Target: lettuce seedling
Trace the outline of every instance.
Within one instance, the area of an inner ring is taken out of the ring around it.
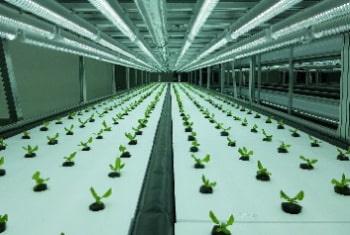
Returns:
[[[88,137],[90,138],[85,142],[80,142],[80,144],[78,146],[84,147],[82,149],[82,151],[89,151],[91,149],[89,145],[91,142],[92,144],[93,139],[92,137]]]
[[[124,119],[123,115],[124,117],[123,113],[119,113],[115,116],[119,119],[117,120],[121,120]]]
[[[281,153],[286,153],[288,152],[288,148],[292,147],[291,146],[290,144],[285,144],[284,141],[280,141],[281,143],[279,147],[278,148],[278,152]]]
[[[302,163],[300,164],[300,168],[305,169],[306,169],[310,170],[314,168],[313,165],[314,164],[319,160],[315,159],[309,159],[302,155],[301,154],[299,158],[302,160],[306,162],[307,163]]]
[[[142,129],[141,125],[136,126],[138,127],[132,127],[133,131],[134,129],[135,135],[142,135],[142,133],[143,133],[141,129]]]
[[[93,134],[97,135],[96,136],[96,139],[103,139],[103,135],[102,135],[105,130],[104,129],[100,129],[99,132]]]
[[[7,145],[4,140],[5,139],[0,137],[0,151],[3,150],[5,150]]]
[[[58,141],[59,133],[56,133],[55,136],[52,137],[48,136],[47,137],[49,146],[50,145],[54,145],[58,143]]]
[[[6,174],[6,170],[1,168],[4,164],[5,163],[5,159],[2,155],[2,157],[0,157],[0,176],[4,176]]]
[[[280,119],[277,124],[277,129],[284,129],[284,120],[282,119]]]
[[[250,156],[253,155],[253,151],[247,151],[249,150],[245,147],[241,147],[243,148],[239,148],[238,151],[240,154],[241,155],[240,160],[247,161],[249,161]]]
[[[290,131],[292,136],[295,137],[300,137],[300,134],[299,134],[297,129],[292,129],[288,130]]]
[[[88,119],[84,121],[79,118],[78,119],[78,120],[80,124],[79,126],[80,128],[84,128],[89,120],[90,119]]]
[[[189,136],[188,134],[188,141],[195,141],[196,140],[196,136],[197,136],[196,132],[193,132],[193,130]]]
[[[250,131],[254,133],[257,133],[258,132],[258,128],[257,124],[254,124],[254,125],[251,129]]]
[[[131,145],[136,145],[137,143],[136,137],[135,133],[134,135],[130,133],[125,133],[125,135],[129,141],[128,144]]]
[[[83,114],[81,110],[77,112],[77,115],[82,116]]]
[[[193,128],[192,127],[194,123],[192,122],[187,122],[185,126],[185,132],[192,132]]]
[[[231,235],[231,231],[227,229],[227,227],[233,225],[234,221],[234,216],[231,214],[229,218],[226,223],[222,222],[220,222],[212,211],[210,211],[209,214],[209,216],[214,224],[215,224],[212,230],[212,235]]]
[[[203,168],[205,167],[203,163],[208,163],[210,160],[210,155],[208,154],[202,159],[198,158],[193,154],[191,154],[191,156],[195,161],[194,168],[198,169]]]
[[[272,140],[273,135],[268,135],[264,129],[262,129],[262,133],[265,137],[264,136],[263,141],[271,142]]]
[[[202,181],[203,185],[201,185],[200,190],[200,192],[205,194],[210,193],[214,192],[213,191],[213,187],[215,187],[217,183],[215,182],[210,182],[209,179],[207,179],[203,174],[202,176]]]
[[[227,145],[231,147],[235,147],[236,145],[236,140],[233,140],[229,137],[227,137],[228,144]]]
[[[92,195],[95,200],[95,202],[90,205],[89,208],[90,210],[95,211],[103,210],[105,208],[104,204],[101,200],[104,198],[108,198],[112,194],[112,190],[111,188],[109,189],[101,196],[98,195],[93,187],[92,188],[91,186],[90,191]]]
[[[252,114],[252,110],[250,108],[247,113],[249,115],[251,115]]]
[[[27,152],[24,157],[27,158],[32,158],[36,156],[36,153],[35,153],[39,148],[37,144],[35,147],[33,147],[29,145],[26,146],[28,147],[22,147],[23,149],[27,151]]]
[[[185,122],[183,123],[188,122],[190,119],[190,115],[184,115],[182,118],[182,120]],[[186,124],[184,124],[184,125],[185,125]]]
[[[262,116],[258,113],[256,113],[254,117],[255,118],[260,118]]]
[[[350,178],[346,178],[345,174],[343,172],[341,180],[339,181],[335,179],[332,179],[331,183],[335,185],[334,187],[334,191],[339,194],[346,195],[350,195],[350,189],[348,183],[350,182]]]
[[[112,117],[113,124],[116,125],[120,123],[118,121],[119,119],[115,117]]]
[[[8,215],[6,214],[2,215],[0,215],[0,233],[4,232],[6,229],[6,223],[8,220]]]
[[[63,118],[59,117],[57,118],[56,119],[55,125],[56,124],[63,124],[62,119]]]
[[[127,158],[131,157],[131,155],[127,150],[125,146],[121,145],[119,146],[119,150],[121,153],[120,157],[123,158]]]
[[[47,186],[45,182],[46,182],[50,179],[49,178],[45,178],[45,179],[40,177],[40,173],[41,172],[37,171],[33,174],[32,178],[36,183],[36,184],[33,189],[36,192],[43,191],[47,189]]]
[[[310,135],[308,135],[309,139],[313,142],[310,143],[312,147],[319,147],[320,145],[320,143],[323,143],[321,141],[315,138]]]
[[[148,120],[146,119],[138,119],[138,121],[139,125],[143,128],[145,128],[147,123],[148,123]]]
[[[223,127],[223,123],[216,123],[216,124],[215,128],[218,129],[222,129]]]
[[[43,122],[43,125],[40,129],[40,131],[48,131],[49,128],[48,128],[50,124],[50,121],[47,121]]]
[[[232,111],[231,110],[227,110],[226,112],[226,116],[232,116]]]
[[[205,118],[210,118],[210,111],[207,109],[204,111],[203,112]]]
[[[115,159],[114,166],[113,164],[109,164],[109,166],[112,171],[113,172],[111,172],[107,175],[112,178],[116,177],[120,177],[121,173],[120,171],[124,168],[125,164],[124,162],[123,164],[120,157],[118,157]]]
[[[263,181],[269,181],[270,179],[270,177],[269,177],[271,174],[267,169],[266,167],[265,169],[260,161],[259,159],[257,164],[258,170],[256,175],[256,179]]]
[[[241,118],[238,116],[233,116],[233,119],[236,121],[241,121]]]
[[[104,117],[104,112],[102,112],[96,111],[96,113],[100,118]]]
[[[103,128],[103,130],[106,131],[110,131],[113,129],[111,127],[107,125],[106,121],[104,121],[102,122]]]
[[[193,141],[191,145],[193,146],[190,147],[190,151],[193,152],[197,152],[199,150],[198,147],[199,146],[201,145],[195,140],[196,141]]]
[[[66,131],[66,135],[74,135],[73,129],[74,127],[73,123],[72,125],[71,123],[70,127],[64,127],[65,131]]]
[[[68,119],[74,119],[74,118],[76,114],[77,113],[73,112],[68,114]]]
[[[350,153],[350,147],[345,151],[343,151],[339,148],[337,148],[338,155],[337,156],[337,160],[344,161],[348,161],[349,159],[349,157],[345,155],[349,155]]]
[[[31,139],[29,131],[24,131],[22,135],[22,139]]]
[[[271,116],[267,117],[267,118],[265,122],[266,123],[272,123],[273,117],[274,116]]]
[[[65,156],[64,159],[67,161],[63,162],[62,166],[67,167],[73,166],[75,164],[73,160],[76,156],[77,152],[75,152],[71,153],[69,156]]]
[[[240,124],[243,126],[247,126],[248,124],[248,122],[246,118],[244,118],[243,122]]]
[[[95,122],[94,113],[93,114],[92,113],[88,119],[89,122]]]
[[[221,129],[222,131],[220,133],[221,136],[228,136],[229,135],[228,131],[231,130],[231,127],[224,128],[222,125]]]
[[[217,121],[215,119],[215,114],[211,114],[210,119],[209,117],[209,122],[212,123],[216,123]]]
[[[293,214],[297,214],[301,212],[302,208],[301,206],[297,204],[299,200],[300,202],[304,197],[304,192],[301,190],[296,196],[292,197],[290,197],[281,190],[280,193],[280,197],[286,201],[281,204],[282,208],[282,210],[286,212],[287,213]]]

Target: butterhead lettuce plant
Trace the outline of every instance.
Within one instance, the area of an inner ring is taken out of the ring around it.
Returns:
[[[65,156],[65,158],[64,156],[65,162],[63,162],[62,166],[66,167],[70,167],[74,165],[75,163],[73,159],[76,157],[77,152],[75,152],[71,153],[69,156]]]
[[[27,153],[25,154],[25,158],[32,158],[36,156],[36,153],[35,152],[39,149],[38,145],[37,145],[33,147],[31,145],[27,145],[27,146],[22,147]]]
[[[345,174],[343,173],[341,178],[340,180],[334,179],[331,180],[331,183],[334,184],[334,191],[339,194],[346,195],[344,196],[349,196],[350,194],[350,189],[348,184],[350,183],[350,178],[346,178]]]
[[[210,160],[210,155],[208,154],[203,158],[202,159],[197,157],[193,154],[191,154],[191,158],[194,159],[195,162],[194,167],[194,168],[198,169],[203,168],[205,168],[205,165],[202,163],[208,163]]]
[[[209,179],[207,179],[203,174],[202,177],[202,182],[203,184],[201,186],[199,191],[204,194],[209,194],[213,193],[213,188],[218,184],[215,182],[210,182]]]
[[[107,198],[111,196],[112,192],[112,190],[111,188],[106,191],[102,196],[99,196],[93,187],[92,188],[91,186],[90,191],[92,195],[95,200],[95,202],[91,204],[90,203],[89,209],[92,211],[99,211],[104,209],[105,207],[104,203],[102,201],[103,198]]]
[[[0,215],[0,233],[4,232],[6,229],[6,224],[8,220],[8,215],[6,214],[2,215]]]
[[[285,192],[281,190],[280,193],[280,197],[286,201],[287,202],[282,202],[281,207],[282,205],[282,210],[286,212],[287,213],[294,214],[298,214],[301,212],[302,208],[298,203],[298,201],[301,201],[304,197],[304,192],[301,190],[298,194],[293,197],[288,196]]]
[[[213,227],[211,234],[214,235],[231,235],[231,231],[229,229],[228,231],[228,226],[229,226],[233,225],[234,221],[234,216],[231,214],[229,218],[226,222],[220,222],[212,211],[210,211],[209,214],[209,216],[212,221],[215,225]]]
[[[119,177],[121,176],[121,168],[122,170],[125,166],[125,163],[122,163],[120,156],[119,158],[118,156],[115,160],[114,164],[109,164],[109,166],[112,172],[111,172],[107,175],[112,178]]]
[[[47,189],[47,184],[44,182],[46,182],[50,179],[49,178],[45,178],[45,179],[40,177],[40,173],[41,172],[37,171],[33,174],[32,178],[36,183],[33,189],[36,193],[37,192],[43,191]]]
[[[0,156],[0,177],[5,175],[6,174],[6,170],[1,167],[4,165],[5,161],[5,159],[3,155],[1,158]]]

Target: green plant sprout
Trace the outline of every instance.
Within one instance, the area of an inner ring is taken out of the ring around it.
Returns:
[[[123,115],[124,117],[123,113],[119,113],[115,116],[119,119],[117,120],[121,120],[124,119]]]
[[[317,139],[310,135],[308,135],[309,139],[312,141],[311,144],[312,147],[319,147],[320,145],[320,143],[323,143],[321,141]]]
[[[337,148],[338,156],[337,154],[337,159],[343,161],[347,161],[350,159],[348,158],[350,157],[346,156],[350,154],[350,147],[345,151],[341,150],[343,149]]]
[[[76,156],[77,152],[75,152],[71,153],[69,156],[65,156],[64,159],[66,160],[63,164],[63,166],[70,166],[74,165],[74,161],[73,160]]]
[[[96,113],[100,118],[104,117],[104,112],[102,112],[96,111]]]
[[[74,119],[74,118],[76,114],[77,113],[73,112],[68,114],[68,119]]]
[[[113,164],[109,164],[109,166],[112,171],[109,175],[111,177],[119,177],[120,175],[120,171],[125,167],[125,163],[122,163],[121,159],[122,158],[118,157],[115,159],[114,166]]]
[[[210,118],[210,112],[207,108],[204,112],[203,110],[203,113],[205,117],[206,118]]]
[[[230,235],[231,233],[231,231],[226,227],[233,225],[234,221],[234,216],[231,214],[229,218],[226,223],[222,222],[220,222],[212,211],[209,212],[209,217],[210,217],[212,221],[215,225],[213,229],[213,233],[212,234],[216,235],[221,234]]]
[[[204,168],[204,164],[202,163],[208,163],[210,160],[210,155],[208,154],[202,159],[198,158],[193,154],[191,154],[191,159],[192,157],[195,161],[195,163],[194,167],[197,168]]]
[[[143,128],[145,128],[147,123],[148,123],[148,120],[146,119],[138,119],[138,121],[139,125]]]
[[[31,137],[30,136],[30,132],[28,131],[24,131],[22,135],[22,139],[30,139]]]
[[[131,145],[135,145],[137,144],[136,135],[135,133],[134,135],[130,133],[125,133],[125,135],[129,140],[128,144]]]
[[[248,115],[252,114],[252,110],[250,108],[247,113]]]
[[[299,134],[297,129],[291,129],[288,131],[290,131],[292,136],[294,137],[298,137],[301,135]]]
[[[253,124],[255,125],[251,128],[251,132],[256,133],[258,132],[258,128],[257,124]]]
[[[210,119],[209,117],[209,122],[212,123],[216,123],[215,116],[215,114],[211,114]]]
[[[300,167],[304,169],[313,169],[313,165],[316,163],[317,163],[318,160],[316,159],[309,159],[302,155],[301,154],[299,158],[305,162],[305,163],[300,164]]]
[[[54,123],[58,124],[62,124],[63,122],[62,123],[62,119],[63,118],[60,117],[56,118],[56,122]]]
[[[284,141],[280,141],[281,143],[279,147],[278,148],[278,152],[282,153],[286,153],[288,152],[288,148],[292,147],[291,146],[290,144],[285,144],[285,143]]]
[[[198,146],[199,146],[201,145],[197,142],[199,141],[194,140],[196,141],[192,141],[190,149],[191,152],[197,152],[198,150]]]
[[[182,118],[183,121],[185,122],[190,120],[190,115],[184,115]]]
[[[350,187],[348,185],[349,181],[350,183],[350,178],[346,178],[345,174],[343,172],[341,180],[339,181],[335,179],[332,179],[331,182],[333,184],[337,187],[342,188]]]
[[[223,123],[216,123],[216,124],[215,128],[218,129],[223,129]]]
[[[89,151],[91,148],[89,146],[90,142],[91,144],[93,140],[92,136],[91,138],[90,136],[86,142],[79,142],[81,143],[77,146],[80,146],[84,148],[81,150],[85,151]]]
[[[249,150],[245,147],[240,148],[238,150],[238,154],[239,152],[241,156],[240,160],[249,160],[250,156],[253,155],[254,152],[252,150],[248,151]]]
[[[103,128],[101,129],[96,133],[93,133],[96,135],[96,139],[103,139],[103,135],[102,135],[105,130]]]
[[[4,138],[0,137],[0,151],[3,150],[5,150],[7,145],[4,140]]]
[[[235,147],[236,145],[236,140],[233,140],[229,137],[227,137],[228,144],[227,145],[231,147]]]
[[[192,131],[190,135],[188,137],[188,141],[195,141],[196,139],[197,133],[193,131]]]
[[[0,168],[3,164],[4,166],[5,161],[3,156],[1,157],[0,158]]]
[[[106,121],[103,121],[102,123],[103,127],[103,130],[106,131],[110,131],[113,129],[107,125]]]
[[[66,130],[66,135],[73,135],[74,134],[73,130],[74,126],[75,125],[71,124],[70,127],[64,127],[65,132]]]
[[[39,148],[37,144],[35,147],[30,146],[32,145],[27,145],[27,147],[21,147],[25,150],[26,150],[27,153],[25,155],[26,158],[31,158],[36,156],[36,153],[35,153]]]
[[[44,120],[43,125],[40,129],[40,131],[47,131],[50,124],[50,121],[45,121]]]
[[[192,122],[187,122],[185,126],[185,132],[192,132],[193,128],[192,130],[192,127],[194,123]]]
[[[255,118],[260,118],[262,116],[258,113],[256,113],[254,117]]]
[[[2,215],[0,215],[0,224],[3,223],[7,222],[8,220],[8,215],[6,214]]]
[[[55,136],[52,137],[48,136],[47,137],[49,146],[50,145],[54,145],[58,143],[58,141],[59,133],[56,133]]]
[[[206,189],[211,189],[217,185],[217,183],[215,182],[210,182],[209,179],[207,179],[203,174],[202,177],[201,177],[203,185],[202,186]]]
[[[266,167],[265,169],[261,162],[262,161],[258,160],[257,165],[258,169],[257,174],[258,175],[270,176],[271,174],[267,169]]]
[[[282,119],[280,119],[277,124],[278,124],[277,127],[279,129],[284,129],[284,120]]]
[[[132,127],[132,131],[133,129],[135,133],[135,135],[142,135],[142,129],[141,131],[142,127],[143,126],[139,125],[136,127]]]
[[[1,157],[0,158],[0,177],[5,175],[6,174],[6,170],[1,168],[1,166],[3,166],[5,162],[5,158],[3,156]]]
[[[41,172],[37,171],[33,174],[32,178],[36,183],[36,185],[34,187],[34,191],[43,191],[47,189],[47,185],[44,183],[46,182],[50,179],[49,178],[45,178],[45,179],[40,177],[40,173]]]
[[[233,119],[236,121],[241,121],[241,118],[238,116],[233,116]]]
[[[243,126],[247,126],[248,124],[248,122],[246,118],[244,118],[243,122],[240,124]]]
[[[78,118],[78,120],[80,124],[79,128],[80,126],[80,128],[84,128],[86,125],[88,121],[88,119],[84,121],[82,120],[80,119],[82,118]]]
[[[95,121],[94,116],[94,112],[93,115],[92,113],[88,119],[89,122],[94,122]]]
[[[112,117],[113,124],[115,125],[119,124],[118,120],[120,120],[116,117]]]
[[[265,122],[266,123],[272,123],[273,117],[274,116],[268,116]]]
[[[297,204],[299,200],[300,201],[303,200],[304,196],[304,192],[301,190],[297,195],[293,197],[289,197],[286,193],[281,190],[280,191],[280,197],[286,201],[290,203]]]
[[[227,116],[232,116],[232,111],[231,110],[227,110],[226,113]]]
[[[273,135],[268,135],[264,129],[262,129],[262,133],[265,137],[264,136],[263,141],[271,142],[272,140]]]
[[[81,110],[77,112],[77,115],[82,116],[83,114]]]
[[[106,198],[110,197],[112,193],[112,189],[110,188],[101,196],[98,195],[93,187],[90,187],[90,191],[92,195],[95,200],[95,202],[89,206],[89,209],[93,211],[98,211],[104,209],[104,204],[101,200],[104,198]]]

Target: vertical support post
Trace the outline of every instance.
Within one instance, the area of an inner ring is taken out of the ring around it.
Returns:
[[[319,77],[320,73],[318,69],[316,69],[316,73],[315,77],[316,75],[315,80],[315,85],[318,86],[319,84],[320,75]]]
[[[340,109],[339,120],[340,122],[338,130],[339,130],[340,138],[345,139],[343,140],[350,141],[350,124],[349,126],[350,111],[350,64],[349,66],[350,60],[350,34],[348,33],[343,35],[343,45],[341,53],[342,73],[341,73],[340,96]]]
[[[290,48],[289,63],[289,77],[288,94],[288,107],[287,105],[288,110],[288,114],[292,115],[293,99],[294,81],[294,71],[293,54],[293,47]]]
[[[15,122],[21,119],[23,119],[23,115],[22,110],[20,104],[20,99],[17,87],[17,83],[15,77],[12,61],[11,55],[9,51],[8,45],[8,41],[5,39],[0,39],[0,77],[2,77],[3,82],[6,101],[8,108],[10,122]]]
[[[233,60],[231,65],[232,67],[232,72],[233,88],[233,94],[234,98],[237,98],[237,87],[236,83],[235,68],[235,61]]]
[[[158,73],[158,82],[161,82],[161,75],[162,74]]]
[[[138,82],[137,79],[137,69],[135,69],[134,72],[134,82],[135,86],[139,85],[136,83]]]
[[[128,66],[126,69],[126,85],[128,91],[130,88],[130,69]]]
[[[117,65],[112,64],[112,94],[115,94],[116,92],[116,75],[115,66]]]
[[[202,69],[203,68],[199,69],[199,86],[202,86]]]
[[[207,89],[210,89],[211,73],[211,67],[207,67]]]
[[[239,71],[239,97],[242,97],[242,87],[243,75],[243,71],[242,66]]]
[[[79,76],[80,94],[80,104],[84,104],[87,100],[86,80],[86,74],[85,63],[85,59],[83,56],[79,56]]]
[[[181,82],[181,75],[182,74],[178,73],[178,82]]]
[[[224,91],[225,77],[225,75],[224,64],[220,64],[220,93],[222,93],[223,95]]]
[[[257,94],[256,98],[258,103],[260,102],[261,86],[262,75],[261,74],[261,55],[258,55],[258,61],[257,70],[258,68],[257,75]]]
[[[256,67],[256,58],[255,56],[251,56],[250,61],[249,78],[249,101],[250,103],[254,102],[255,98],[255,85]]]

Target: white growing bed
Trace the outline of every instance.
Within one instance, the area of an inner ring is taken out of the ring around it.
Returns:
[[[160,89],[160,87],[133,110],[117,125],[113,125],[111,118],[121,111],[121,107],[125,107],[139,98],[140,91],[128,102],[108,113],[102,119],[95,116],[96,122],[87,124],[85,128],[79,128],[78,117],[85,121],[93,112],[83,112],[83,116],[76,116],[74,120],[62,119],[64,125],[57,125],[52,122],[47,132],[41,132],[38,127],[30,130],[32,140],[21,140],[22,133],[5,140],[8,145],[6,150],[0,152],[0,156],[5,156],[5,163],[4,168],[7,172],[6,176],[0,178],[0,213],[9,215],[7,229],[3,234],[19,235],[58,234],[63,232],[67,235],[102,235],[128,234],[130,223],[134,215],[151,150],[156,128],[166,92],[164,91],[149,120],[147,127],[143,129],[143,135],[137,137],[138,142],[136,146],[127,145],[127,140],[123,133],[132,131],[132,126],[137,126],[137,120],[144,117],[144,111]],[[118,148],[120,144],[125,145],[133,157],[121,159],[126,164],[121,177],[113,179],[106,176],[110,172],[109,164],[114,162],[115,158],[120,154]],[[102,211],[92,212],[87,208],[93,201],[89,189],[92,185],[100,195],[111,187],[113,192],[110,198],[104,199],[106,208]],[[112,127],[112,132],[103,132],[104,140],[98,140],[94,139],[89,152],[81,151],[81,147],[77,146],[80,141],[84,141],[101,129],[103,120],[107,121],[108,125]],[[34,182],[31,178],[33,174],[38,169],[43,177],[50,177],[47,191],[36,193],[32,190]],[[25,160],[22,146],[29,145],[40,145],[37,157]],[[68,155],[77,150],[74,167],[62,167],[63,157]],[[56,132],[60,133],[58,145],[51,146],[47,145],[46,135],[53,136]],[[64,127],[70,127],[71,123],[75,125],[73,137],[65,135]],[[102,112],[104,106],[96,109]],[[110,103],[105,106],[114,104]]]
[[[224,110],[232,109],[234,115],[247,118],[249,125],[245,127],[241,126],[241,122],[227,116],[194,93],[190,93],[201,105],[215,113],[216,121],[224,123],[224,127],[231,126],[230,137],[237,140],[237,146],[232,148],[227,145],[226,137],[220,136],[220,132],[200,112],[181,90],[177,86],[182,100],[185,112],[191,116],[200,146],[196,156],[203,157],[207,154],[211,154],[211,160],[204,169],[199,170],[193,168],[194,161],[190,157],[189,147],[191,142],[186,140],[189,133],[185,134],[174,93],[172,98],[174,135],[174,161],[176,212],[177,217],[176,234],[209,234],[213,224],[209,220],[208,211],[212,210],[221,220],[226,220],[232,212],[237,222],[231,227],[233,234],[296,234],[300,235],[319,234],[346,234],[350,228],[350,198],[335,194],[333,190],[333,186],[330,182],[332,178],[340,179],[342,172],[350,177],[349,162],[340,162],[335,159],[337,154],[336,147],[324,142],[319,148],[312,148],[306,133],[299,132],[302,137],[296,138],[291,136],[287,124],[284,130],[278,130],[275,120],[272,124],[265,124],[266,117],[262,115],[261,119],[255,119],[254,114],[250,115],[228,105],[224,104]],[[281,210],[279,193],[281,189],[292,197],[302,189],[305,193],[305,199],[300,203],[303,207],[302,213],[298,215],[292,215],[285,213]],[[212,181],[218,181],[212,195],[204,195],[199,193],[202,173]],[[255,179],[258,159],[272,174],[270,182],[262,182]],[[299,166],[301,153],[309,158],[315,158],[319,160],[313,171],[301,170]],[[254,153],[249,162],[239,160],[238,148],[245,146]],[[277,153],[277,148],[280,144],[280,140],[292,146],[287,154]],[[267,133],[273,135],[273,142],[262,142],[261,129],[265,129]],[[250,129],[256,123],[259,127],[259,133],[251,133]],[[215,99],[219,103],[223,103]]]

